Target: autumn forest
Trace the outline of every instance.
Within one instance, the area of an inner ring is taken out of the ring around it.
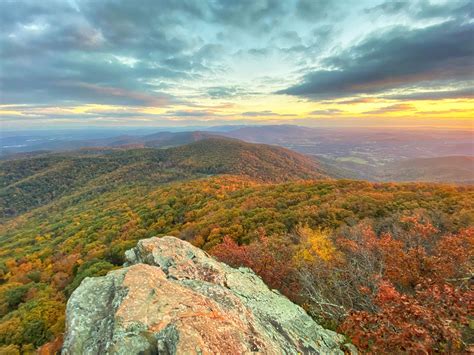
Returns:
[[[269,285],[302,306],[321,324],[345,334],[359,349],[374,352],[398,351],[403,352],[460,352],[471,342],[469,322],[474,299],[470,285],[471,259],[474,247],[473,210],[474,190],[471,186],[438,185],[423,183],[377,183],[332,179],[313,161],[284,149],[229,140],[209,139],[176,148],[161,150],[146,149],[86,150],[76,152],[47,154],[2,161],[2,198],[3,224],[1,228],[0,285],[0,341],[4,349],[17,349],[28,352],[60,337],[64,329],[64,313],[66,300],[85,277],[98,276],[123,265],[125,251],[135,245],[138,240],[152,236],[173,235],[188,241],[232,266],[252,268]]]

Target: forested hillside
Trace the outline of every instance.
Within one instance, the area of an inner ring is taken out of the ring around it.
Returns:
[[[0,218],[13,216],[43,205],[66,195],[74,194],[78,197],[82,194],[93,194],[113,189],[125,184],[156,184],[189,178],[218,174],[233,174],[247,176],[260,181],[284,181],[288,179],[307,178],[318,178],[324,176],[316,161],[294,152],[278,147],[246,143],[232,139],[210,138],[187,145],[166,149],[95,149],[83,150],[66,153],[54,153],[0,162]]]
[[[466,339],[467,307],[473,299],[463,279],[469,276],[469,257],[473,250],[474,188],[420,184],[376,184],[365,182],[324,180],[278,183],[263,182],[247,177],[227,175],[161,185],[146,184],[123,184],[114,189],[89,195],[65,195],[48,204],[9,220],[1,227],[0,276],[0,344],[31,349],[53,339],[63,332],[65,301],[85,276],[102,275],[122,264],[125,250],[134,246],[139,239],[168,234],[190,241],[232,265],[251,266],[270,285],[305,307],[311,315],[328,326],[344,331],[358,347],[380,351],[416,349],[417,343],[423,349],[464,349]],[[196,165],[183,151],[181,164]],[[408,313],[402,322],[399,318],[400,312]],[[419,319],[419,312],[427,311],[427,316]],[[394,327],[389,334],[385,327]]]

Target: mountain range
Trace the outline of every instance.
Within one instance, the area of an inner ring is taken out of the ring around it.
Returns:
[[[271,125],[267,126],[236,126],[212,127],[204,131],[189,131],[179,132],[163,131],[150,134],[124,134],[118,135],[98,133],[91,139],[85,139],[85,134],[75,134],[76,139],[61,135],[50,138],[25,135],[4,137],[0,155],[5,159],[24,155],[28,157],[49,151],[61,152],[93,147],[130,149],[135,148],[167,148],[179,146],[211,138],[232,138],[248,142],[275,145],[287,148],[310,157],[332,177],[378,181],[423,181],[461,183],[469,183],[474,181],[474,165],[472,159],[474,152],[473,135],[471,131],[443,131],[432,129],[409,130],[399,129],[388,130],[365,128],[315,128],[287,125]],[[415,169],[418,165],[423,169]]]

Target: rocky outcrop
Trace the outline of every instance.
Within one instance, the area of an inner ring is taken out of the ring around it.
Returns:
[[[67,330],[62,353],[67,354],[236,354],[256,352],[267,354],[326,353],[342,353],[343,336],[323,328],[316,323],[299,307],[277,292],[269,289],[250,269],[235,269],[215,260],[201,250],[181,240],[171,237],[145,239],[126,253],[128,262],[124,268],[110,272],[106,276],[85,279],[73,293],[67,304]]]

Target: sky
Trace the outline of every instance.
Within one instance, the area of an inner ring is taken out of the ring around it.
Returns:
[[[78,127],[138,127],[205,126],[235,124],[297,124],[309,126],[358,126],[474,128],[474,3],[470,0],[417,0],[405,1],[389,0],[167,0],[0,0],[0,124],[3,129]]]

